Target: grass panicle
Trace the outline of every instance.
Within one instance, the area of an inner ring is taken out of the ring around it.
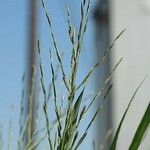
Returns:
[[[104,54],[100,60],[98,60],[98,61],[90,70],[79,85],[76,90],[79,90],[81,86],[86,85],[91,77],[93,73],[98,66],[99,68],[101,64],[102,66],[102,64],[107,57],[110,52],[112,49],[115,43],[121,36],[125,31],[126,30],[122,30],[114,40],[110,46],[104,53]]]
[[[53,90],[54,100],[55,110],[56,116],[58,123],[58,135],[61,140],[61,130],[62,128],[61,123],[60,119],[61,121],[61,116],[60,115],[58,106],[57,101],[57,96],[55,82],[55,74],[52,62],[51,60],[50,66],[51,66],[52,80]],[[51,56],[52,58],[51,53],[50,49],[49,48],[49,52],[50,58],[52,61]]]
[[[103,100],[97,110],[93,116],[91,120],[86,128],[85,132],[83,134],[79,140],[77,144],[74,149],[77,150],[78,148],[84,140],[86,137],[88,133],[89,128],[90,128],[94,121],[99,112],[102,110],[104,103],[105,100],[109,94],[110,90],[111,92],[112,85],[110,85],[110,86],[106,92],[103,98]]]
[[[95,97],[91,101],[88,106],[83,105],[83,96],[85,92],[85,88],[86,84],[96,68],[101,65],[109,53],[113,46],[116,40],[122,35],[124,31],[119,34],[112,43],[108,50],[105,51],[104,55],[94,66],[88,73],[80,84],[76,87],[76,79],[79,65],[80,61],[80,56],[82,48],[82,45],[88,22],[91,4],[91,0],[82,0],[80,7],[80,17],[79,28],[75,29],[72,23],[71,18],[71,11],[69,7],[70,6],[66,6],[67,14],[68,32],[71,44],[72,53],[70,57],[71,61],[70,70],[71,70],[70,77],[69,81],[64,70],[65,70],[56,39],[54,35],[52,27],[52,23],[47,10],[44,0],[41,0],[43,9],[44,9],[47,20],[50,28],[50,32],[54,49],[62,74],[62,78],[63,82],[69,93],[67,93],[67,98],[64,99],[65,100],[67,99],[67,108],[63,109],[64,104],[60,106],[57,105],[61,103],[61,99],[58,97],[57,93],[54,67],[53,66],[51,59],[52,52],[49,49],[50,59],[50,65],[52,77],[52,86],[51,86],[53,93],[54,104],[54,108],[56,116],[57,124],[54,138],[53,149],[65,150],[76,149],[82,142],[82,141],[86,136],[89,129],[96,117],[101,107],[97,110],[90,122],[85,132],[80,139],[78,135],[78,128],[85,113],[88,112],[94,101],[103,93],[105,100],[109,92],[113,85],[106,86],[110,80],[113,73],[122,60],[122,57],[119,61],[115,66],[112,71],[106,79],[104,83],[104,87],[103,87],[101,92],[99,91]],[[46,98],[46,91],[47,90],[43,89],[43,93]],[[85,87],[79,92],[81,85]],[[60,114],[65,110],[64,117]],[[43,73],[41,70],[41,76],[43,79]],[[41,79],[42,86],[45,87],[43,82]],[[78,141],[78,144],[75,143]]]
[[[45,12],[45,13],[48,23],[50,29],[50,33],[51,35],[52,41],[56,54],[56,55],[58,59],[58,61],[60,65],[61,71],[63,76],[63,80],[66,87],[68,91],[70,91],[67,80],[66,73],[65,73],[63,64],[59,49],[57,44],[56,39],[53,32],[52,25],[49,14],[48,13],[47,8],[46,8],[44,0],[41,0],[43,8]]]
[[[121,58],[118,62],[113,68],[112,71],[107,77],[104,81],[104,83],[102,87],[93,98],[90,102],[85,112],[85,113],[88,112],[95,100],[99,98],[97,97],[100,97],[105,91],[108,85],[109,81],[110,81],[112,76],[114,72],[117,68],[119,64],[120,64],[123,59]]]
[[[41,85],[44,97],[44,101],[43,108],[45,116],[46,124],[46,126],[48,138],[49,145],[51,150],[53,150],[53,146],[51,138],[50,127],[50,122],[48,114],[47,99],[47,95],[45,86],[44,81],[44,77],[42,65],[41,60],[40,47],[40,43],[38,39],[37,44],[39,56],[39,59],[40,73],[41,76],[40,77]]]

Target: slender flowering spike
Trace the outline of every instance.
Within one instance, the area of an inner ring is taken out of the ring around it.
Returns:
[[[126,31],[124,30],[119,33],[119,34],[114,40],[110,46],[104,53],[104,54],[100,60],[98,60],[98,61],[90,70],[82,81],[79,85],[76,90],[79,90],[82,85],[86,85],[91,77],[93,73],[95,70],[96,69],[98,68],[96,67],[100,67],[104,61],[110,53],[110,52],[112,49],[114,45],[116,40],[120,38],[119,37]]]
[[[53,150],[52,142],[51,138],[50,127],[50,122],[48,114],[47,99],[47,95],[45,86],[44,81],[44,76],[41,60],[41,55],[40,51],[41,53],[40,47],[40,43],[38,39],[37,44],[37,46],[39,55],[39,59],[40,73],[41,76],[40,77],[41,85],[44,97],[44,101],[43,108],[45,116],[46,122],[46,127],[48,136],[48,140],[49,144],[51,150]]]
[[[61,138],[61,130],[62,128],[61,123],[60,119],[61,121],[61,116],[60,116],[57,102],[57,96],[55,82],[55,75],[53,65],[51,60],[51,66],[52,80],[53,90],[54,98],[55,112],[57,118],[58,124],[58,129],[57,127],[58,131],[58,133],[60,140]],[[49,48],[50,58],[51,59],[52,55],[51,57],[51,52]]]
[[[62,59],[60,55],[60,51],[57,44],[56,39],[53,32],[52,24],[50,18],[50,16],[48,14],[47,9],[46,9],[44,0],[40,0],[42,1],[43,10],[44,8],[46,19],[47,17],[48,24],[50,28],[50,33],[52,40],[52,41],[55,51],[58,61],[60,65],[61,70],[63,78],[63,81],[69,93],[69,91],[70,91],[67,80],[66,73],[65,73],[63,64]]]

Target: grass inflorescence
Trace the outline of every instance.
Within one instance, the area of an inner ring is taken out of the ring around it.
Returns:
[[[121,31],[120,33],[114,40],[110,46],[105,52],[101,59],[93,66],[85,76],[79,85],[77,85],[77,81],[78,70],[80,62],[80,58],[84,36],[86,31],[89,18],[91,4],[91,0],[82,0],[80,7],[80,20],[78,29],[74,27],[71,18],[71,12],[69,6],[66,6],[67,17],[68,29],[68,33],[71,44],[72,52],[70,58],[70,68],[66,68],[70,70],[70,77],[67,76],[62,58],[60,54],[60,50],[53,31],[53,27],[52,22],[45,4],[44,0],[41,0],[43,9],[49,26],[51,39],[52,39],[53,48],[56,55],[57,61],[60,67],[62,78],[64,85],[67,90],[66,96],[65,101],[66,99],[67,106],[60,106],[60,98],[58,97],[55,76],[55,71],[54,66],[52,60],[52,53],[49,49],[50,61],[50,66],[52,78],[52,91],[53,96],[54,108],[55,113],[57,122],[55,134],[55,138],[51,133],[54,134],[50,130],[50,120],[48,116],[47,109],[48,107],[46,101],[47,97],[46,90],[44,84],[44,78],[43,71],[41,63],[41,59],[40,59],[41,85],[44,97],[44,106],[43,106],[45,117],[46,122],[47,136],[49,144],[49,148],[53,150],[55,149],[64,150],[69,150],[78,149],[78,148],[86,137],[88,133],[89,129],[93,123],[97,115],[100,111],[102,109],[103,103],[112,88],[112,84],[107,84],[109,83],[113,73],[122,60],[122,57],[115,66],[104,82],[104,85],[98,92],[91,100],[87,106],[83,104],[83,99],[87,84],[91,77],[94,71],[102,64],[109,54],[117,39],[123,34],[125,30]],[[96,100],[99,96],[103,96],[103,100],[101,104],[93,116],[91,120],[87,126],[83,134],[79,136],[79,126],[81,122],[85,116],[89,111],[89,110],[93,105]],[[40,43],[38,40],[38,51],[40,56]],[[65,110],[63,117],[61,114],[63,113],[62,110]]]

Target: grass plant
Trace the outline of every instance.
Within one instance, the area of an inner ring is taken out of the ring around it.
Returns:
[[[29,115],[26,120],[24,126],[22,123],[22,117],[24,112],[23,101],[25,96],[24,87],[22,90],[22,96],[20,114],[20,119],[19,121],[20,127],[18,145],[18,150],[24,149],[28,150],[32,150],[37,148],[44,140],[47,140],[49,147],[46,149],[53,150],[75,150],[80,149],[80,145],[81,145],[88,135],[89,130],[95,120],[96,116],[102,111],[104,104],[114,84],[111,82],[112,76],[123,59],[121,57],[119,60],[107,76],[103,83],[103,87],[99,89],[97,93],[93,96],[87,104],[84,104],[83,101],[87,85],[96,69],[101,66],[109,55],[113,47],[116,42],[123,34],[126,30],[122,30],[118,35],[112,42],[101,58],[97,62],[87,73],[78,85],[77,82],[78,70],[80,63],[80,58],[84,36],[86,32],[88,23],[91,5],[91,0],[82,0],[80,7],[80,15],[79,28],[75,28],[71,20],[71,12],[69,6],[66,6],[68,29],[68,33],[71,45],[70,65],[69,63],[68,68],[70,71],[69,77],[65,71],[65,66],[63,62],[62,56],[53,30],[53,25],[46,6],[44,0],[41,0],[42,7],[49,26],[50,36],[52,40],[53,48],[48,50],[49,56],[49,67],[51,71],[51,82],[48,91],[45,84],[45,78],[44,69],[42,65],[41,48],[40,44],[40,40],[37,40],[37,49],[39,61],[40,83],[42,93],[43,97],[43,109],[45,120],[45,127],[40,130],[37,129],[32,136],[31,134],[30,123],[33,118],[31,112],[33,111],[29,109]],[[149,104],[140,124],[130,145],[128,150],[137,150],[142,140],[144,134],[148,128],[150,121],[150,104]],[[126,116],[132,102],[136,94],[145,80],[145,78],[139,85],[133,94],[129,103],[121,120],[117,130],[110,146],[110,150],[115,150],[118,140],[120,131],[124,120]],[[82,134],[79,129],[79,125],[83,123],[85,118],[90,111],[96,101],[100,97],[102,98],[101,102],[97,109],[85,128]],[[57,90],[57,76],[61,77],[61,79],[66,90],[65,98],[60,97]],[[49,111],[50,107],[48,102],[52,100],[53,107],[52,107],[55,113],[55,120],[52,120]],[[3,150],[3,146],[2,127],[0,129],[0,150]],[[26,131],[28,132],[28,137],[29,141],[26,145],[22,145],[25,138]],[[57,66],[54,65],[52,59],[54,52],[57,59]],[[11,135],[9,135],[9,139],[8,150],[12,149],[11,148]],[[25,75],[23,75],[22,82],[23,84],[25,79]],[[61,75],[57,73],[58,68],[61,72]],[[95,142],[93,142],[93,149],[95,149]],[[33,88],[34,86],[34,76],[33,78]],[[32,91],[30,97],[32,100]],[[102,148],[105,149],[105,144]],[[44,135],[40,136],[42,132]],[[10,129],[11,131],[11,124]]]

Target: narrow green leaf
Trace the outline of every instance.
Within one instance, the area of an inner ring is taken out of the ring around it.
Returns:
[[[128,111],[133,100],[138,91],[142,85],[145,80],[147,76],[141,81],[141,82],[133,94],[129,103],[126,109],[120,122],[115,135],[112,142],[110,149],[111,150],[116,150],[116,146],[118,139],[118,138],[120,131],[121,128],[124,120]]]
[[[82,99],[85,87],[80,94],[74,105],[74,117],[77,118],[79,111]]]
[[[141,142],[145,132],[146,132],[147,129],[150,123],[150,102],[149,104],[141,121],[137,129],[131,144],[129,148],[129,150],[134,150],[138,149],[139,146]]]
[[[82,99],[84,91],[84,88],[79,95],[72,109],[70,116],[70,123],[68,124],[72,125],[76,124],[77,119],[79,112]]]
[[[65,149],[69,148],[71,145],[72,141],[74,137],[74,134],[76,134],[77,126],[77,120],[79,112],[82,99],[84,91],[84,88],[79,95],[74,105],[70,108],[69,109],[67,115],[69,116],[65,119],[67,119],[65,125],[65,129],[63,134],[62,141],[60,145],[61,148],[61,146]]]

